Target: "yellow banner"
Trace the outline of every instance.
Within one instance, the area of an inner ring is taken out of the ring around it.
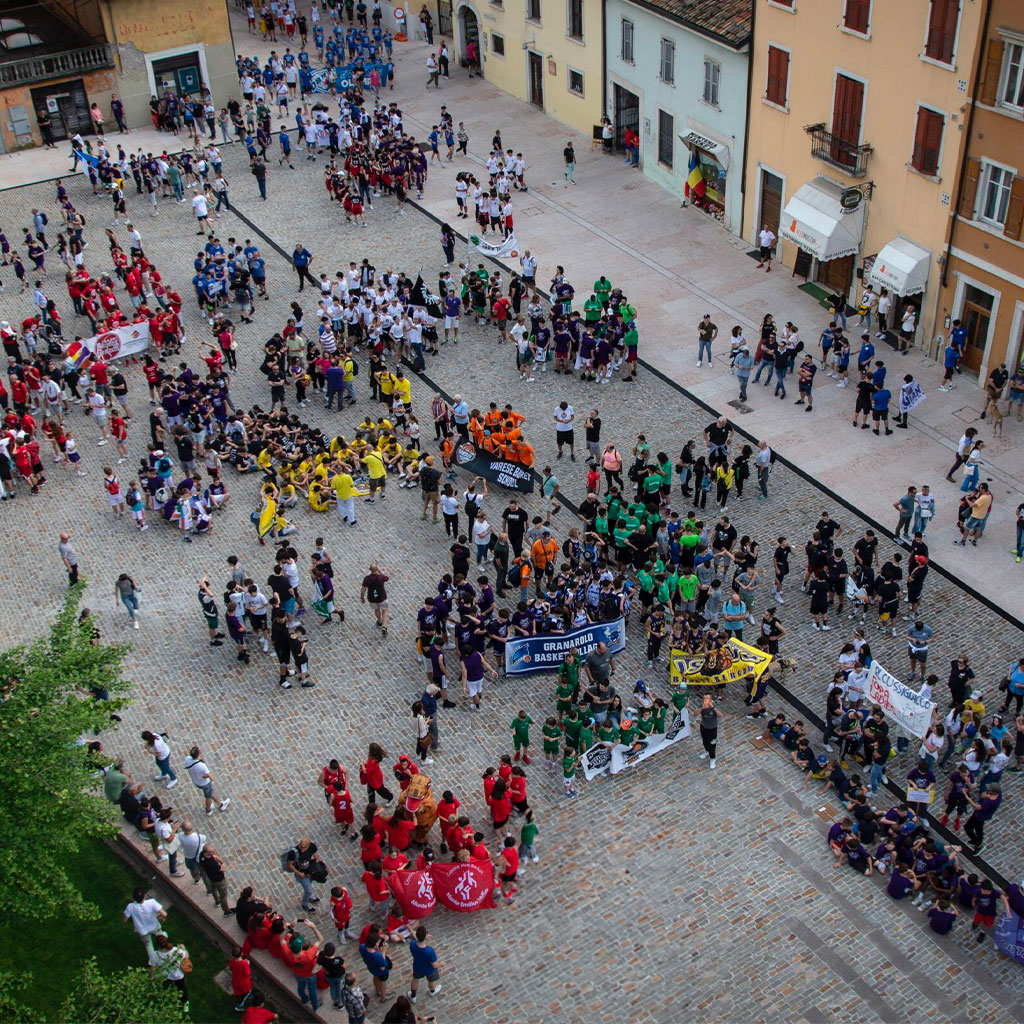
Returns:
[[[670,660],[670,677],[673,685],[706,686],[717,686],[745,678],[760,679],[773,658],[770,654],[737,640],[729,639],[725,646],[710,652],[692,655],[681,649],[672,649]]]

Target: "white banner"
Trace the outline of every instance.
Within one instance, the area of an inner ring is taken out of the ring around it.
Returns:
[[[475,235],[469,235],[469,253],[477,252],[485,256],[493,258],[517,258],[520,254],[514,230],[502,243],[496,245],[486,241]]]
[[[149,347],[150,333],[148,320],[129,324],[84,340],[81,344],[91,353],[91,357],[108,361],[143,352]]]
[[[874,659],[870,668],[868,692],[868,700],[873,704],[878,704],[886,715],[913,736],[920,738],[924,737],[931,723],[935,703],[922,697],[915,691],[901,682]]]
[[[909,412],[927,397],[917,380],[902,384],[899,395],[899,408],[901,413]]]
[[[588,781],[606,772],[614,775],[634,766],[679,741],[692,735],[687,709],[678,712],[664,734],[653,733],[647,738],[638,738],[631,745],[618,744],[613,747],[597,744],[585,751],[581,758],[580,764]],[[630,708],[627,713],[634,721],[637,713]]]

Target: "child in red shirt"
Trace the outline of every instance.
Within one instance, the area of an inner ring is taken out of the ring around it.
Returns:
[[[445,790],[440,801],[437,806],[438,820],[442,835],[443,842],[442,846],[450,847],[449,835],[456,823],[458,810],[461,805],[450,790]],[[441,853],[445,852],[443,847]]]
[[[519,856],[516,846],[516,840],[511,836],[507,836],[499,856],[493,860],[499,871],[502,894],[509,904],[513,904],[513,897],[517,891],[515,883],[519,867]]]
[[[495,767],[490,767],[483,773],[483,786],[485,799],[486,803],[490,801],[492,791],[497,780],[497,775]]]
[[[232,950],[232,957],[229,961],[229,969],[231,977],[232,993],[240,1000],[234,1008],[236,1012],[242,1012],[252,994],[252,988],[251,969],[249,961],[243,956],[242,949],[236,945]]]
[[[334,886],[331,891],[330,904],[333,919],[338,932],[339,941],[350,940],[356,937],[349,928],[353,903],[351,897],[343,886]]]
[[[512,759],[510,755],[504,753],[499,760],[498,773],[499,778],[507,784],[512,772]]]
[[[525,772],[520,766],[514,766],[509,781],[509,793],[512,805],[519,814],[525,813],[528,808],[526,793],[527,782]]]
[[[389,887],[382,877],[382,865],[378,860],[369,864],[361,877],[369,897],[371,913],[376,913],[382,916],[386,914],[391,895]]]
[[[487,850],[483,833],[477,831],[473,836],[473,844],[471,848],[471,859],[475,861],[488,862],[492,859]]]
[[[379,838],[372,825],[364,825],[361,831],[361,859],[364,866],[374,861],[378,861],[382,859],[382,852]]]
[[[404,869],[410,862],[409,858],[401,851],[393,846],[389,846],[387,854],[382,861],[382,870],[387,874]]]
[[[512,803],[504,781],[498,780],[493,788],[488,804],[491,814],[493,826],[496,834],[499,838],[503,838],[508,820],[510,816]]]
[[[354,825],[354,812],[349,791],[343,785],[339,789],[337,783],[331,791],[333,795],[331,799],[336,824],[342,825],[340,832],[341,836],[349,833],[350,826]],[[349,838],[353,841],[358,837],[353,829]]]

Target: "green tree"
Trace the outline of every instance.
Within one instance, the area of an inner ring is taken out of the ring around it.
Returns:
[[[47,636],[0,653],[0,765],[4,782],[0,789],[0,913],[34,919],[61,917],[78,921],[95,918],[98,913],[68,876],[63,864],[67,855],[77,851],[83,838],[112,836],[117,830],[115,809],[103,798],[96,763],[80,739],[110,725],[109,715],[124,703],[130,684],[121,678],[121,665],[127,646],[94,643],[91,624],[79,622],[78,610],[85,584],[71,588]],[[111,701],[93,700],[88,691],[105,689]]]
[[[91,959],[84,963],[81,973],[73,982],[68,996],[55,1019],[58,1024],[141,1024],[178,1024],[189,1020],[182,1006],[177,988],[163,984],[151,978],[147,968],[128,968],[118,974],[106,976],[100,971],[95,961]]]

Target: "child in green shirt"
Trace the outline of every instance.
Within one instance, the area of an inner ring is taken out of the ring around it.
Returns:
[[[629,719],[623,718],[619,733],[619,742],[626,746],[631,746],[637,734],[637,724]]]
[[[579,759],[573,746],[567,745],[564,750],[562,769],[563,775],[563,782],[565,794],[569,799],[575,799],[578,794],[574,784],[576,769]]]
[[[666,719],[668,708],[668,704],[660,698],[656,698],[654,712],[654,731],[658,734],[665,734],[666,730]]]
[[[543,738],[543,749],[545,757],[545,766],[553,771],[557,765],[557,758],[562,731],[554,717],[548,717],[542,729]]]
[[[639,713],[639,717],[636,726],[637,732],[640,739],[647,739],[654,730],[655,721],[650,708],[640,708]]]
[[[579,750],[584,753],[594,745],[594,718],[587,717],[582,721],[579,733]]]
[[[563,720],[561,724],[567,741],[575,750],[579,750],[579,738],[582,722],[579,716],[579,711],[577,707],[572,706]]]
[[[509,727],[512,732],[515,751],[514,760],[519,762],[521,755],[524,764],[530,764],[528,753],[530,743],[529,736],[529,726],[534,722],[524,709],[520,711]]]
[[[520,859],[520,874],[524,871],[524,864],[527,858],[536,864],[539,860],[534,847],[535,840],[540,831],[534,820],[534,813],[531,809],[526,812],[524,823],[521,829],[519,853]]]
[[[604,745],[610,747],[615,746],[618,742],[618,731],[613,723],[610,719],[606,719],[598,729],[597,738]]]

